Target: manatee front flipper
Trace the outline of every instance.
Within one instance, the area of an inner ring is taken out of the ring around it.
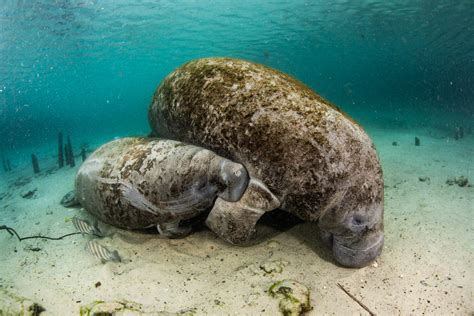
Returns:
[[[211,211],[206,220],[206,225],[221,238],[233,244],[242,244],[249,241],[256,229],[256,223],[265,212],[273,210],[279,207],[280,203],[277,197],[260,181],[255,179],[251,179],[246,190],[241,199],[236,202],[228,202],[218,197]]]
[[[78,207],[80,206],[80,204],[76,197],[75,192],[76,191],[70,191],[61,199],[60,204],[67,208]]]

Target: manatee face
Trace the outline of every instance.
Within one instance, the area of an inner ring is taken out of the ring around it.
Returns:
[[[335,258],[337,262],[344,266],[357,268],[365,266],[378,257],[382,250],[384,242],[383,225],[383,205],[376,203],[367,206],[361,207],[354,210],[346,211],[342,209],[338,209],[326,212],[319,220],[319,225],[323,240],[327,242],[332,249]]]

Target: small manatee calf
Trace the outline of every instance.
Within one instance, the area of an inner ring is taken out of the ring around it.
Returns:
[[[183,226],[182,222],[210,210],[218,196],[224,201],[235,202],[242,197],[250,180],[247,172],[244,166],[219,156],[207,149],[171,140],[144,138],[122,138],[110,142],[102,146],[89,156],[79,169],[75,181],[75,193],[77,201],[89,212],[104,222],[126,229],[142,229],[155,226],[160,233],[168,237],[181,237],[189,233],[190,227]],[[266,190],[263,186],[260,190]]]
[[[173,139],[207,148],[228,159],[244,165],[252,179],[268,188],[272,195],[261,193],[258,201],[253,200],[253,192],[246,192],[246,203],[241,201],[234,203],[218,199],[207,220],[207,225],[221,237],[235,244],[242,244],[252,236],[263,205],[267,209],[278,207],[307,221],[318,222],[321,234],[331,247],[336,260],[344,266],[359,267],[367,265],[381,253],[384,244],[383,221],[384,202],[382,169],[373,143],[362,127],[332,104],[325,100],[308,87],[288,75],[268,67],[239,59],[225,58],[204,58],[188,62],[171,73],[162,81],[155,93],[149,109],[149,119],[153,132],[162,137]],[[257,192],[256,186],[248,186]],[[259,209],[255,211],[253,205],[258,205]]]

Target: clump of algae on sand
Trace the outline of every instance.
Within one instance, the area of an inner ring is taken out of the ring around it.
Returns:
[[[0,289],[0,315],[13,316],[37,316],[46,310],[43,307],[29,299],[13,294],[8,291],[4,289]]]
[[[269,288],[269,292],[271,296],[280,300],[279,304],[279,308],[283,315],[288,316],[296,316],[304,314],[312,309],[310,299],[310,290],[304,285],[294,280],[283,280],[275,283]]]

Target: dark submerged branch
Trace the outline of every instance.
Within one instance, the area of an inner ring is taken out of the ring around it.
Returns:
[[[77,232],[71,233],[58,237],[52,237],[37,235],[34,236],[20,237],[16,231],[12,228],[5,225],[0,225],[0,230],[6,230],[11,236],[15,235],[18,239],[20,241],[28,239],[33,239],[38,238],[42,239],[55,240],[60,240],[66,237],[74,235],[81,234],[81,232]]]

